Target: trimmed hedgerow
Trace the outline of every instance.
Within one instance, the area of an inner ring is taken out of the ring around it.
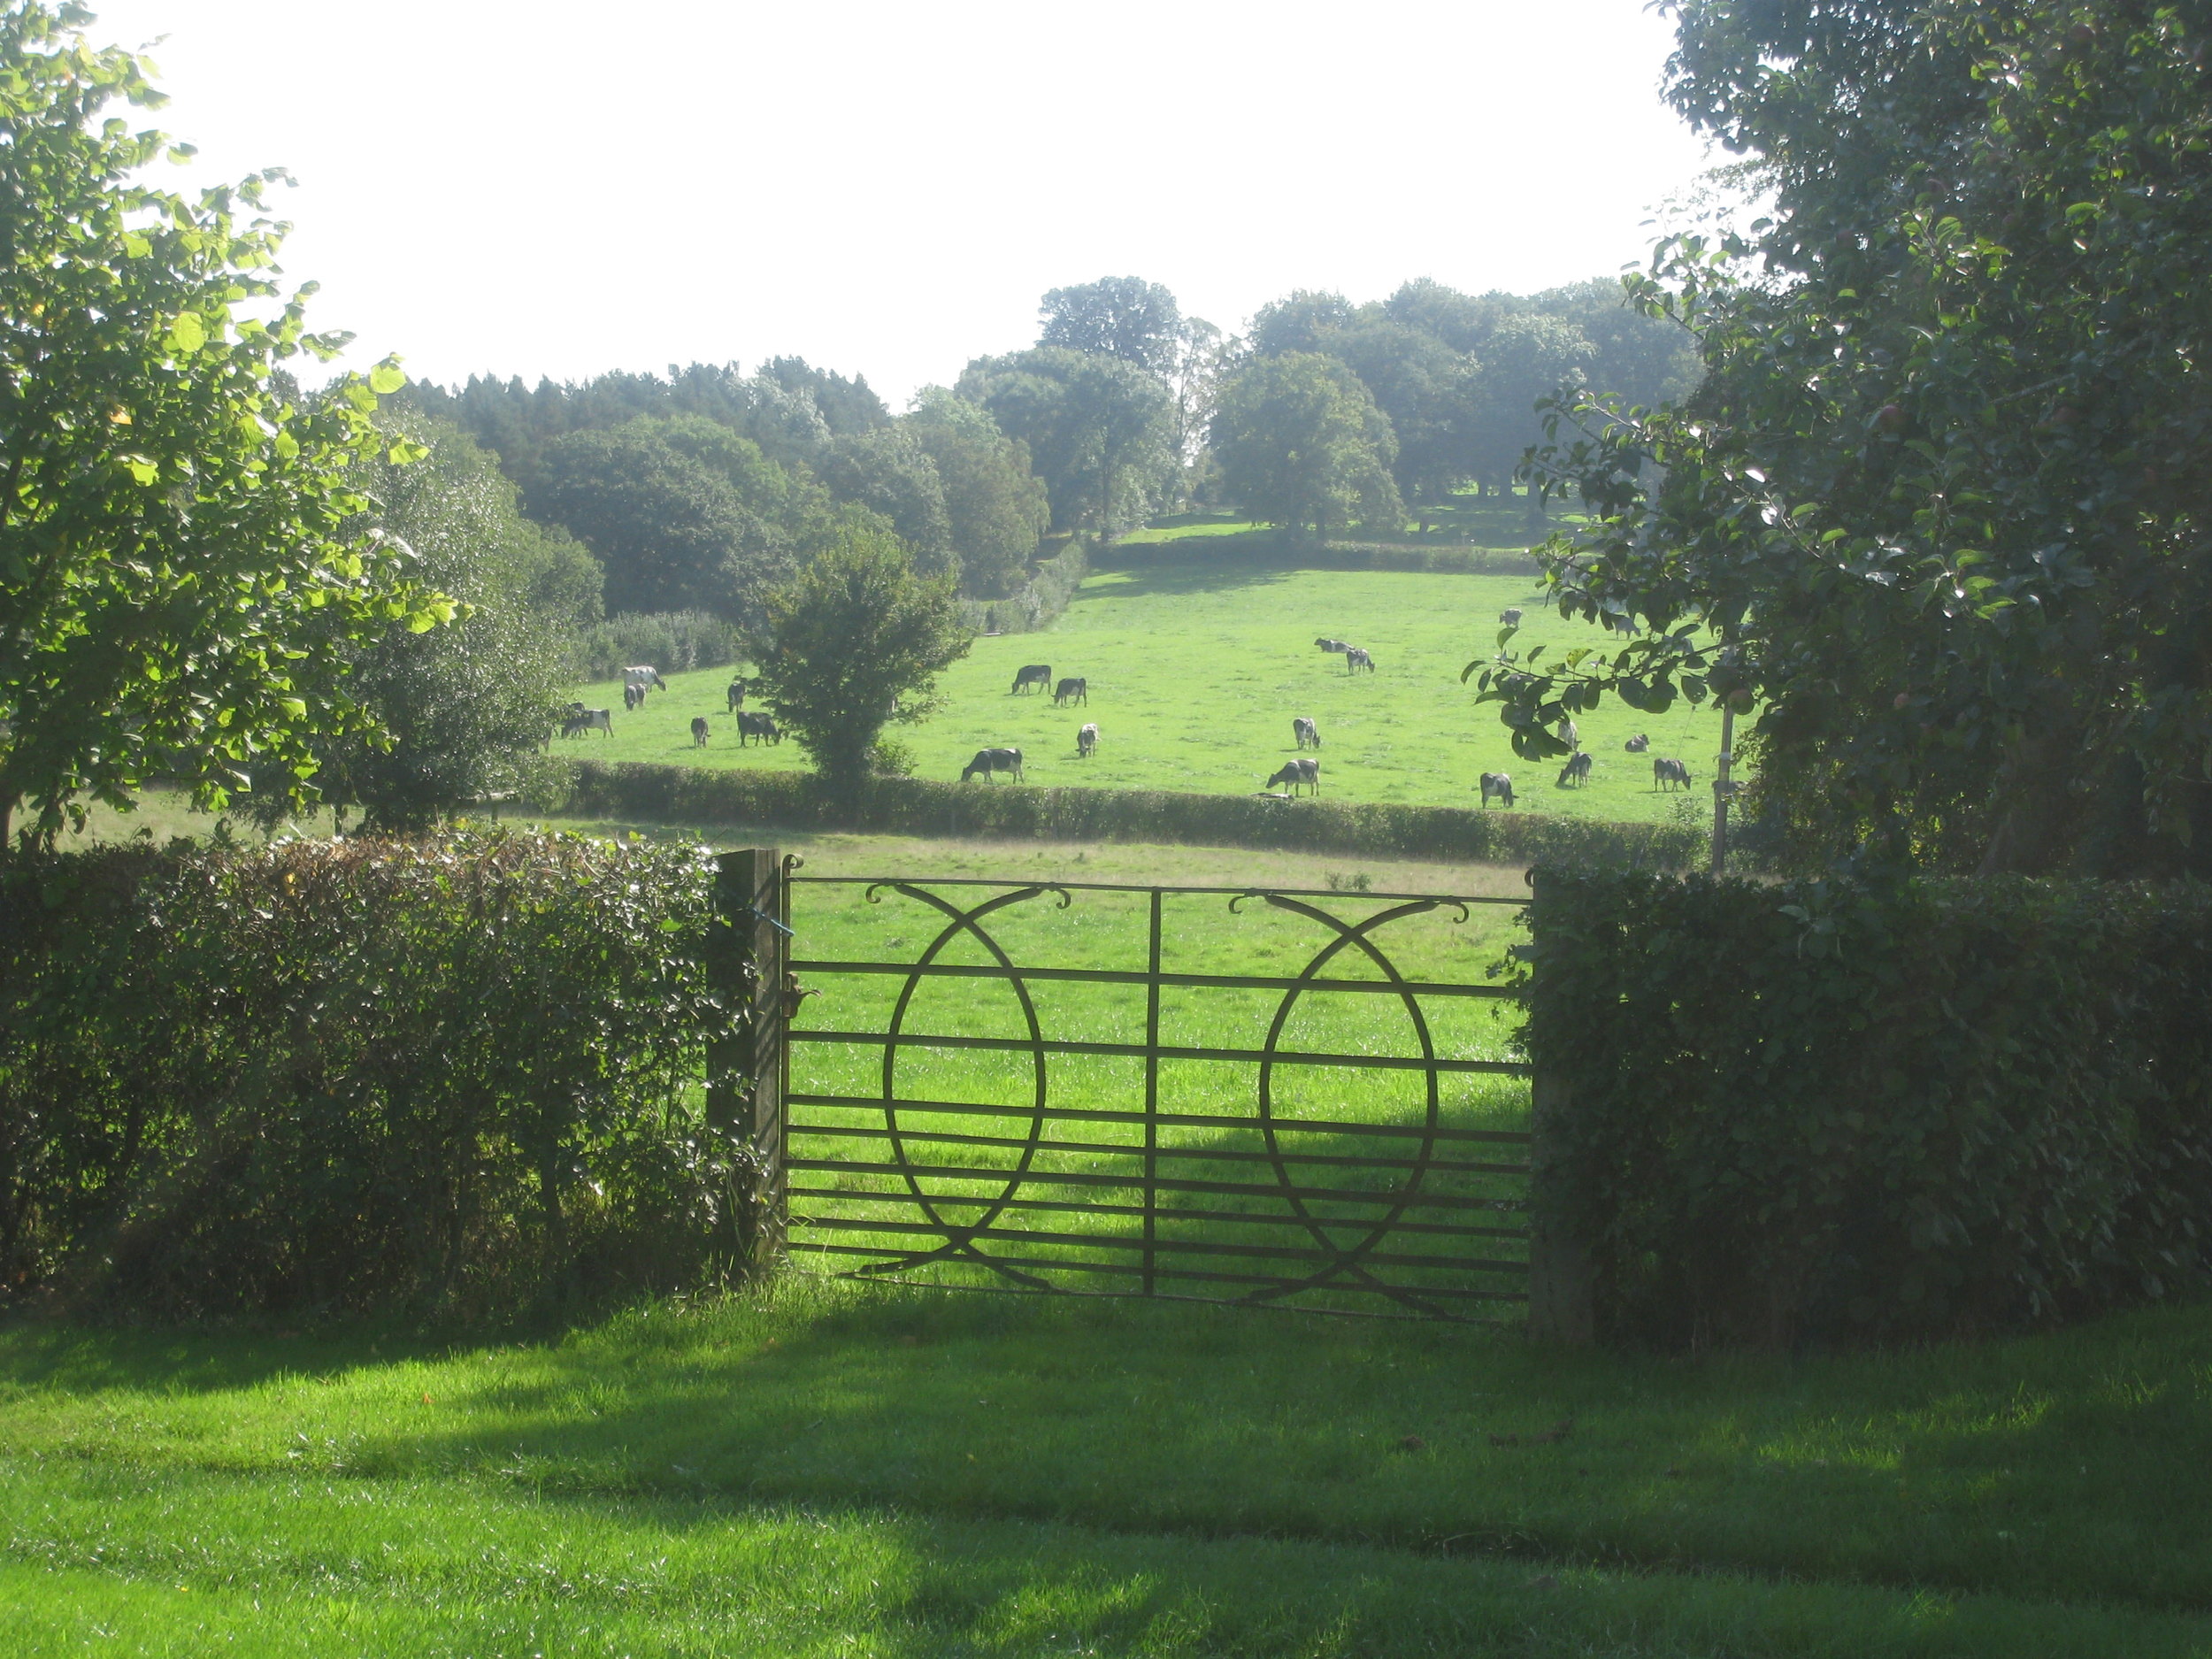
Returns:
[[[833,798],[810,772],[707,770],[648,764],[577,762],[570,812],[667,823],[825,827],[945,837],[1154,841],[1510,864],[1535,861],[1665,868],[1692,864],[1703,851],[1702,833],[1684,826],[1617,823],[1436,807],[1098,788],[995,787],[909,778],[876,778],[858,801]]]
[[[1540,1073],[1555,1083],[1541,1203],[1591,1250],[1600,1333],[1658,1342],[1901,1340],[2046,1324],[2204,1286],[2212,1217],[2212,891],[1994,880],[1878,887],[1811,880],[1774,885],[1546,869],[1538,874],[1526,1045]]]
[[[287,841],[265,849],[111,850],[18,864],[0,885],[0,925],[10,942],[0,972],[0,1306],[40,1298],[171,1318],[306,1309],[411,1308],[471,1316],[516,1309],[548,1296],[672,1286],[697,1279],[745,1176],[745,1158],[700,1123],[704,1042],[727,1021],[700,967],[710,918],[711,870],[696,849],[495,832],[424,843]]]

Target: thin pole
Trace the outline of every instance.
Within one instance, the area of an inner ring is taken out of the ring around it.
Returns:
[[[1150,892],[1145,1072],[1145,1128],[1142,1294],[1155,1294],[1156,1279],[1159,1039],[1164,894],[1156,887]]]
[[[1727,850],[1727,806],[1730,791],[1730,771],[1732,759],[1732,740],[1733,708],[1724,704],[1721,747],[1715,785],[1715,814],[1711,841],[1711,873],[1717,875],[1724,873]]]

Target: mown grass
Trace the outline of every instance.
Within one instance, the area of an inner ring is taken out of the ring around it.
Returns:
[[[719,1303],[639,1310],[553,1340],[449,1344],[390,1331],[194,1335],[21,1326],[0,1333],[0,1653],[72,1649],[96,1628],[153,1651],[729,1652],[1263,1654],[2200,1654],[2212,1652],[2212,1492],[2200,1473],[2212,1448],[2212,1318],[2204,1309],[2159,1310],[2057,1335],[1901,1355],[1678,1359],[1548,1352],[1462,1327],[1362,1324],[1135,1303],[1007,1299],[796,1282]],[[1531,1444],[1528,1432],[1572,1419],[1563,1439]]]
[[[1340,800],[1479,807],[1479,774],[1502,770],[1516,779],[1522,810],[1648,822],[1704,810],[1719,737],[1717,714],[1681,704],[1664,716],[1644,716],[1612,703],[1578,722],[1596,768],[1586,786],[1558,787],[1556,767],[1517,760],[1494,705],[1478,705],[1461,670],[1497,649],[1498,614],[1515,606],[1526,613],[1516,649],[1599,644],[1602,635],[1544,610],[1532,577],[1224,568],[1113,571],[1091,577],[1057,625],[1041,634],[982,638],[941,680],[947,705],[924,725],[893,731],[921,775],[952,780],[981,746],[1020,746],[1031,784],[1251,793],[1294,751],[1291,718],[1302,715],[1319,723],[1324,796]],[[578,688],[584,702],[612,709],[613,736],[589,733],[556,746],[576,756],[715,767],[803,768],[806,759],[794,745],[739,747],[724,695],[728,672],[676,676],[638,712],[626,713],[612,683]],[[1009,694],[1018,667],[1033,662],[1090,681],[1088,705],[1055,709],[1048,695]],[[1624,753],[1624,741],[1640,732],[1651,736],[1651,753],[1685,759],[1698,787],[1688,794],[1654,791],[1649,757]],[[1317,637],[1344,638],[1373,652],[1377,673],[1348,675],[1343,657],[1314,649]],[[1101,728],[1099,751],[1087,761],[1076,755],[1077,728],[1087,720]],[[710,720],[709,745],[694,747],[689,721],[699,714]]]

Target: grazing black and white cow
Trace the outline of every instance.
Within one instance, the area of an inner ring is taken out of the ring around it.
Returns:
[[[1570,717],[1562,716],[1556,728],[1556,734],[1561,741],[1568,745],[1571,752],[1579,748],[1579,737],[1578,727]]]
[[[1018,669],[1009,695],[1017,695],[1032,687],[1048,690],[1052,685],[1052,671],[1049,664],[1025,664]]]
[[[1077,739],[1079,757],[1087,758],[1094,755],[1098,742],[1098,729],[1095,724],[1087,723],[1079,727]]]
[[[1302,787],[1310,788],[1317,795],[1319,790],[1319,762],[1309,757],[1289,759],[1274,773],[1267,779],[1265,787],[1271,789],[1279,784],[1287,785],[1294,795]]]
[[[749,689],[748,681],[741,677],[732,680],[726,687],[726,695],[727,713],[735,713],[742,710]]]
[[[1375,672],[1375,664],[1369,652],[1362,648],[1348,647],[1345,652],[1348,672],[1355,673],[1363,670],[1371,672]]]
[[[1644,753],[1647,750],[1650,740],[1647,733],[1640,733],[1625,741],[1624,747],[1625,752],[1635,754]]]
[[[1322,746],[1315,720],[1302,717],[1295,717],[1293,721],[1294,746],[1301,749],[1310,747],[1317,749]]]
[[[652,688],[667,689],[665,682],[652,665],[626,666],[623,671],[626,685],[635,685],[642,689]]]
[[[1588,753],[1578,750],[1571,756],[1562,771],[1557,780],[1559,787],[1578,786],[1586,781],[1592,772],[1593,759]]]
[[[708,743],[710,733],[709,722],[704,716],[694,717],[690,724],[691,735],[695,747],[704,747]]]
[[[1482,807],[1486,808],[1493,797],[1499,800],[1508,808],[1514,807],[1515,800],[1512,780],[1508,773],[1486,772],[1480,775],[1480,795]]]
[[[1325,637],[1317,638],[1315,645],[1325,653],[1342,654],[1352,649],[1344,641]]]
[[[1508,608],[1500,613],[1499,620],[1502,625],[1509,626],[1517,626],[1522,622],[1523,611],[1520,607]]]
[[[634,683],[627,683],[623,687],[623,696],[626,711],[633,711],[644,702],[648,694],[646,687]]]
[[[1023,781],[1022,750],[1018,748],[989,748],[979,750],[962,772],[960,780],[964,783],[980,775],[995,784],[996,772],[1010,772],[1017,782]]]
[[[741,711],[737,717],[741,748],[745,746],[749,739],[757,738],[764,742],[780,743],[782,734],[772,716],[765,711]]]
[[[1686,764],[1679,759],[1662,757],[1654,758],[1653,768],[1655,791],[1678,784],[1685,790],[1691,788],[1691,778]]]
[[[1087,680],[1086,677],[1069,677],[1059,680],[1054,690],[1053,698],[1056,707],[1069,702],[1087,704]]]
[[[564,718],[563,736],[577,736],[591,729],[598,729],[611,737],[611,711],[604,709],[588,709],[579,706],[572,709]]]

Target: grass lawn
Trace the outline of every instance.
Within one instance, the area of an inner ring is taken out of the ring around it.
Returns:
[[[1503,770],[1516,778],[1523,810],[1614,820],[1663,820],[1679,813],[1708,813],[1719,716],[1683,703],[1656,718],[1611,703],[1580,721],[1583,746],[1596,758],[1593,778],[1582,787],[1556,787],[1557,767],[1517,761],[1494,705],[1479,706],[1459,677],[1466,664],[1495,650],[1500,611],[1519,606],[1528,614],[1516,646],[1597,644],[1601,634],[1544,611],[1533,579],[1521,576],[1180,568],[1094,574],[1050,631],[984,638],[941,681],[948,704],[926,724],[891,733],[911,749],[918,774],[952,780],[979,747],[1020,746],[1030,783],[1248,794],[1293,753],[1292,717],[1317,720],[1324,795],[1340,800],[1477,806],[1479,773]],[[557,745],[575,756],[713,766],[803,767],[795,746],[739,748],[723,699],[727,672],[678,675],[634,715],[621,710],[619,687],[608,682],[578,689],[588,704],[612,707],[613,737],[588,734]],[[1047,695],[1009,694],[1017,667],[1035,661],[1090,681],[1088,706],[1056,709]],[[1686,759],[1697,786],[1689,794],[1654,792],[1649,757],[1623,752],[1625,738],[1648,733],[1652,753]],[[1378,672],[1356,676],[1312,642],[1325,634],[1368,648]],[[1099,751],[1087,762],[1076,756],[1076,728],[1087,720],[1100,726]],[[693,747],[689,721],[704,713],[713,732],[706,749]]]
[[[1880,1356],[1683,1359],[1549,1353],[1484,1332],[1129,1303],[1017,1300],[793,1281],[767,1294],[633,1312],[554,1338],[446,1341],[385,1329],[196,1334],[15,1325],[0,1340],[0,1652],[1034,1655],[2197,1655],[2212,1653],[2211,1312],[2155,1310],[2050,1337]],[[1492,1438],[1571,1421],[1560,1440],[1502,1446]]]

